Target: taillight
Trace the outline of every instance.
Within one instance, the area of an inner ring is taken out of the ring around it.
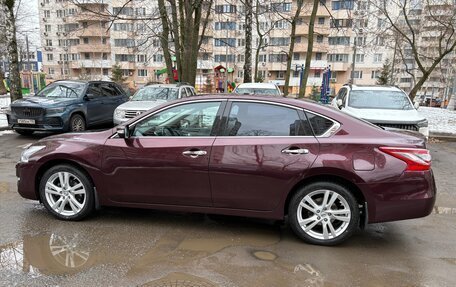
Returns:
[[[431,155],[427,149],[413,148],[408,148],[386,147],[380,147],[379,149],[384,152],[401,160],[407,163],[407,171],[422,171],[429,170],[431,166]]]

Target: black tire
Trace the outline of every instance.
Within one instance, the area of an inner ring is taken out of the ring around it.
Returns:
[[[86,123],[85,119],[82,115],[78,114],[75,114],[71,116],[69,124],[69,131],[72,132],[81,132],[86,130]]]
[[[289,223],[292,229],[297,236],[306,242],[311,244],[328,246],[337,245],[348,239],[358,229],[359,223],[359,208],[356,200],[352,193],[345,187],[339,184],[331,182],[315,182],[302,187],[293,195],[290,201],[288,210],[289,218]],[[333,204],[331,201],[333,194],[336,198]],[[310,209],[303,207],[302,203],[310,207]],[[327,196],[326,204],[322,203]],[[312,206],[311,202],[317,204]],[[304,227],[298,222],[301,221]],[[342,214],[338,212],[347,212]]]
[[[32,130],[25,130],[21,129],[17,129],[14,131],[21,135],[26,136],[32,135],[35,132]]]
[[[59,219],[73,221],[82,220],[91,214],[94,209],[94,190],[92,182],[86,174],[77,168],[70,165],[58,165],[52,167],[45,172],[41,179],[39,187],[39,193],[41,200],[48,211]],[[65,173],[69,174],[68,179],[68,187],[74,187],[80,183],[85,192],[80,195],[81,189],[75,190],[73,194],[67,186],[62,189],[61,190],[62,184],[60,184],[62,180],[59,176],[59,173]],[[50,191],[58,191],[55,193],[46,193],[46,185],[48,181],[54,184],[60,191],[53,189]],[[67,200],[61,212],[54,209],[51,205],[55,204],[60,200],[62,201]],[[73,207],[79,207],[74,204],[75,200],[81,205],[80,210],[74,210]]]

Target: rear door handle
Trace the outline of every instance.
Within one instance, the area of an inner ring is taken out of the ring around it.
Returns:
[[[309,152],[309,150],[308,149],[300,148],[285,148],[287,149],[283,149],[281,152],[285,154],[308,154]]]
[[[185,156],[188,156],[192,158],[196,158],[200,156],[207,155],[207,152],[202,150],[187,150],[189,151],[185,151],[181,153]]]

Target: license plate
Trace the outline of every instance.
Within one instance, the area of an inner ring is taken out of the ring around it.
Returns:
[[[35,120],[31,119],[19,119],[16,121],[20,124],[35,124]]]

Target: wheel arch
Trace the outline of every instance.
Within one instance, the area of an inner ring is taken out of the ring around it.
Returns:
[[[317,182],[332,182],[343,186],[347,188],[355,197],[359,205],[365,205],[366,201],[366,197],[361,190],[355,183],[351,181],[346,178],[339,175],[331,174],[325,173],[327,174],[318,174],[306,177],[301,180],[293,186],[293,187],[287,195],[284,204],[284,215],[288,215],[289,202],[295,193],[302,187],[309,184]]]
[[[99,207],[99,203],[98,196],[95,183],[92,177],[83,164],[79,163],[76,161],[68,159],[53,159],[48,161],[41,165],[37,172],[35,179],[35,192],[37,197],[41,203],[41,198],[39,192],[40,183],[43,176],[46,171],[51,168],[58,165],[68,165],[73,167],[77,169],[87,176],[88,179],[93,186],[94,190],[95,202],[95,206],[97,210]]]

